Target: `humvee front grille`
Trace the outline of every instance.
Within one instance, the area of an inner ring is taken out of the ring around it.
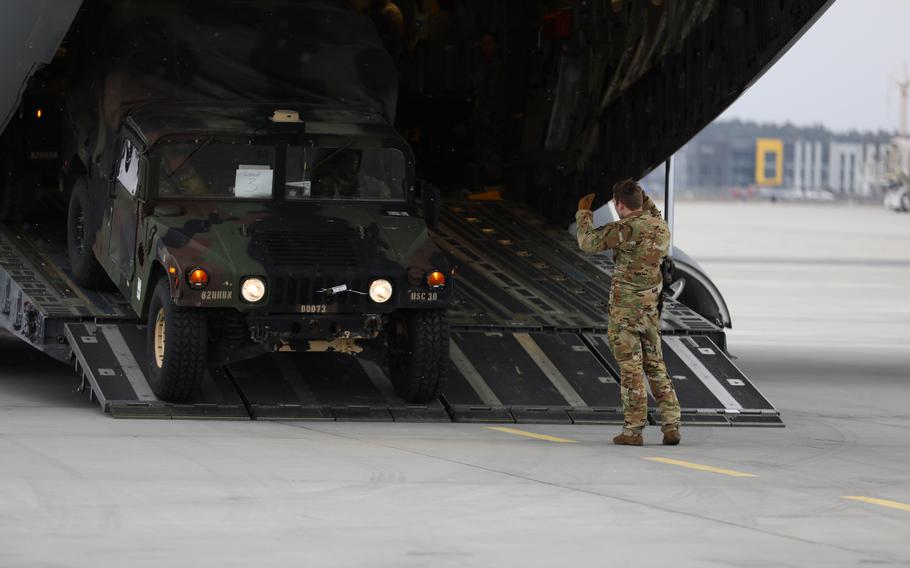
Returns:
[[[357,257],[348,236],[342,232],[279,231],[266,231],[258,235],[258,239],[264,248],[273,266],[280,267],[313,265],[324,266],[357,266]]]
[[[361,278],[346,282],[336,278],[311,278],[289,276],[276,278],[271,290],[271,303],[273,307],[289,306],[293,312],[301,305],[333,305],[350,309],[355,309],[365,302],[363,294],[369,284]],[[352,292],[345,292],[331,296],[326,296],[324,290],[345,283]]]

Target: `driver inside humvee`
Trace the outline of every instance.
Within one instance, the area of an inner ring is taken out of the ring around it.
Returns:
[[[359,149],[343,148],[331,151],[314,165],[312,177],[313,181],[313,197],[324,199],[340,199],[344,200],[361,199],[388,199],[392,197],[392,191],[384,180],[369,175],[363,168],[363,150]]]
[[[205,196],[211,194],[206,183],[189,160],[185,150],[178,145],[165,145],[161,152],[161,164],[159,180],[159,191],[162,196]]]
[[[211,198],[245,198],[268,199],[272,194],[272,183],[275,161],[275,147],[267,145],[216,143],[210,138],[196,143],[167,143],[156,146],[152,153],[160,159],[159,178],[159,193],[160,197]]]

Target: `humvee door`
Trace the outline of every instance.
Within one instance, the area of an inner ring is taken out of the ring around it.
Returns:
[[[109,223],[104,224],[108,246],[109,258],[100,260],[108,265],[111,277],[120,288],[128,288],[127,282],[132,278],[135,266],[135,255],[138,229],[137,218],[139,190],[142,182],[141,161],[137,146],[128,137],[121,141],[119,156],[115,166],[117,173],[110,185],[111,206],[107,210],[106,215],[110,215]]]

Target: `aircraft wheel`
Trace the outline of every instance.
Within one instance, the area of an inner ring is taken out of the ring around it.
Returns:
[[[198,309],[180,307],[173,304],[167,279],[161,277],[155,287],[148,312],[147,347],[149,366],[149,383],[152,390],[159,399],[177,403],[191,401],[198,391],[203,379],[207,365],[207,318],[205,312]]]
[[[426,403],[439,396],[445,382],[448,363],[449,337],[449,328],[446,310],[404,310],[393,315],[388,330],[388,363],[391,381],[400,397],[410,403]]]
[[[103,287],[109,279],[94,254],[93,247],[98,225],[94,220],[88,198],[87,182],[84,177],[78,179],[74,185],[68,209],[67,224],[67,247],[70,266],[76,283],[87,288],[94,289]]]

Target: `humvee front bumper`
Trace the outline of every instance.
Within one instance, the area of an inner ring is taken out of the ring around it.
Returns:
[[[382,314],[328,314],[297,314],[253,316],[247,316],[247,321],[253,341],[264,344],[279,341],[318,340],[329,340],[338,338],[361,339],[371,339],[377,337],[383,328]]]

